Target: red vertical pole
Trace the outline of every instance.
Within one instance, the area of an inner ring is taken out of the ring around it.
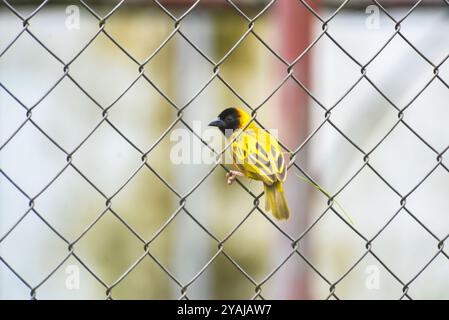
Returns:
[[[315,17],[298,1],[294,1],[288,0],[279,2],[278,11],[278,17],[281,39],[281,49],[282,57],[291,63],[309,46],[312,41],[312,28]],[[296,146],[301,142],[308,132],[307,124],[308,112],[308,96],[299,86],[292,81],[288,81],[285,85],[283,91],[283,95],[281,99],[281,112],[291,120],[286,122],[290,135],[286,137],[286,141],[291,147]],[[294,67],[294,74],[303,83],[308,87],[310,84],[310,54],[306,54]],[[284,74],[287,70],[281,70]]]
[[[294,61],[312,42],[312,29],[315,17],[299,1],[285,0],[278,2],[276,21],[280,29],[281,53],[282,57],[290,63]],[[309,117],[309,96],[291,79],[284,84],[280,101],[280,117],[283,127],[280,139],[291,149],[297,148],[306,138],[309,131],[308,121]],[[305,228],[307,224],[308,197],[305,186],[298,183],[296,176],[290,172],[289,178],[285,184],[285,188],[292,215],[291,220],[285,224],[285,228],[293,237],[297,237]],[[296,264],[287,264],[278,279],[277,290],[283,299],[307,299],[311,298],[309,290],[309,268],[304,263],[301,268]],[[311,56],[309,52],[293,68],[295,75],[308,89],[311,83],[310,78]],[[302,151],[297,160],[302,166],[306,166],[307,155]],[[308,248],[306,240],[301,240],[299,250],[307,255]],[[277,253],[278,259],[280,254],[285,257],[292,248],[282,248],[281,253]],[[287,71],[287,66],[281,70],[283,76]]]

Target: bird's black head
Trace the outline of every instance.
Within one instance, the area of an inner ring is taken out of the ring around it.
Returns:
[[[219,128],[222,133],[226,135],[227,132],[231,133],[235,130],[241,128],[241,114],[237,108],[230,108],[226,109],[220,113],[217,119],[209,123],[209,126],[215,126]]]

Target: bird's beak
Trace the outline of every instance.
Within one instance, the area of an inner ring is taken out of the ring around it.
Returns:
[[[225,125],[224,121],[218,118],[214,120],[207,125],[210,126],[214,126],[220,128],[224,128],[225,126]]]

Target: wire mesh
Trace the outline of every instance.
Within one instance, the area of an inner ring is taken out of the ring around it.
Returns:
[[[298,0],[296,5],[303,6],[321,25],[322,31],[292,63],[286,60],[258,35],[255,29],[258,20],[271,9],[276,0],[271,0],[252,19],[231,0],[225,0],[230,6],[247,24],[247,30],[220,60],[214,61],[192,41],[181,29],[183,21],[202,1],[197,0],[181,15],[177,17],[158,0],[152,0],[153,4],[172,21],[173,30],[159,46],[142,62],[137,59],[107,31],[107,20],[118,11],[125,1],[121,1],[103,17],[84,1],[78,1],[98,22],[98,30],[69,61],[64,61],[43,43],[30,29],[34,19],[50,1],[44,1],[28,15],[24,16],[6,0],[2,0],[4,7],[15,15],[22,22],[22,29],[0,53],[0,59],[18,40],[23,34],[27,34],[49,54],[58,61],[63,73],[35,103],[28,105],[22,101],[1,82],[0,87],[26,111],[26,117],[13,133],[0,145],[0,153],[26,125],[30,124],[65,155],[67,161],[50,180],[35,194],[29,194],[0,167],[0,173],[13,186],[28,199],[28,208],[7,232],[0,237],[1,244],[28,215],[34,215],[67,246],[67,254],[56,266],[37,283],[31,284],[15,270],[1,255],[0,262],[29,289],[31,298],[35,299],[39,290],[70,257],[74,258],[104,287],[107,299],[112,299],[115,287],[121,282],[146,258],[153,260],[179,288],[179,299],[188,299],[189,288],[221,254],[255,287],[252,299],[264,299],[262,290],[265,283],[270,279],[295,255],[303,260],[317,276],[327,284],[329,291],[327,298],[339,299],[335,291],[340,282],[349,275],[364,258],[369,255],[379,262],[402,287],[402,293],[398,299],[412,299],[409,293],[410,286],[432,263],[439,255],[449,259],[449,255],[444,250],[444,243],[449,236],[439,237],[407,208],[407,199],[440,167],[449,173],[449,169],[443,162],[443,157],[449,146],[442,150],[436,149],[403,119],[408,107],[436,80],[449,89],[449,85],[440,75],[440,67],[448,60],[449,54],[440,62],[434,63],[419,50],[401,31],[403,23],[424,1],[418,0],[401,19],[396,19],[379,1],[371,0],[395,25],[395,30],[381,48],[365,63],[361,63],[328,32],[330,22],[350,4],[349,0],[343,1],[329,17],[323,17],[306,1]],[[217,151],[199,136],[184,119],[184,112],[210,84],[214,79],[218,79],[247,107],[252,111],[252,120],[257,121],[258,110],[290,79],[312,100],[325,111],[325,118],[296,149],[289,149],[280,141],[283,148],[290,156],[289,170],[296,170],[313,182],[317,183],[311,175],[295,161],[298,154],[326,123],[331,125],[341,136],[358,150],[363,163],[338,191],[330,195],[319,189],[327,198],[327,207],[316,220],[311,222],[302,234],[293,236],[282,229],[259,207],[262,194],[255,194],[239,182],[240,187],[253,198],[253,207],[239,223],[222,239],[217,237],[186,208],[189,198],[215,170],[229,170],[220,162],[229,144],[222,150]],[[98,108],[102,118],[87,135],[71,150],[65,149],[33,119],[33,112],[48,95],[60,84],[63,79],[68,79],[82,91]],[[104,200],[104,207],[75,239],[68,239],[51,224],[35,207],[35,202],[71,166]],[[104,35],[134,63],[139,74],[112,103],[106,106],[101,104],[71,75],[70,67],[97,38],[100,34]],[[109,119],[109,111],[141,78],[148,82],[177,113],[176,118],[147,150],[142,150]],[[142,255],[118,278],[112,283],[106,283],[75,251],[78,242],[108,213],[113,214],[142,245]],[[130,175],[109,196],[73,163],[72,158],[102,125],[108,125],[140,154],[140,163]],[[181,124],[216,155],[216,161],[204,176],[194,183],[189,191],[182,194],[149,164],[148,156],[177,124]],[[180,36],[213,68],[213,74],[184,105],[177,104],[145,73],[145,67],[170,41],[176,35]],[[114,199],[141,170],[149,170],[178,198],[179,206],[151,238],[145,239],[114,209]],[[366,80],[389,104],[397,113],[397,121],[369,151],[359,146],[333,122],[332,115],[343,99],[359,85],[362,80]],[[220,72],[220,67],[249,35],[253,35],[285,68],[286,75],[259,105],[252,105],[240,95],[238,89],[232,87]],[[204,266],[187,282],[181,282],[151,251],[150,245],[161,235],[178,215],[183,212],[218,244],[216,252]],[[294,72],[294,66],[324,37],[330,39],[360,70],[360,76],[344,94],[334,104],[326,106],[302,83]],[[364,170],[371,170],[400,200],[397,210],[372,238],[366,236],[343,218],[335,207],[335,198]],[[291,250],[277,266],[260,281],[256,281],[226,250],[225,244],[254,211],[262,214],[280,234],[291,243]],[[395,129],[399,124],[403,125],[426,146],[435,157],[434,167],[408,192],[402,194],[382,175],[370,161],[370,157]],[[395,38],[400,38],[422,58],[433,71],[433,75],[408,103],[402,106],[396,105],[370,78],[367,73],[372,63],[389,45]],[[328,279],[301,251],[300,243],[325,215],[336,214],[365,244],[365,251],[338,279]],[[410,279],[402,279],[377,255],[373,244],[379,236],[396,218],[401,211],[405,212],[435,240],[435,252],[429,261]],[[441,2],[449,6],[447,1]]]

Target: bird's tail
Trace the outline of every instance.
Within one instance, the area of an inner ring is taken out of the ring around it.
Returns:
[[[290,215],[290,211],[287,203],[283,188],[282,182],[277,181],[270,186],[265,184],[264,183],[265,197],[265,208],[268,212],[270,209],[274,217],[279,220],[288,219]]]

